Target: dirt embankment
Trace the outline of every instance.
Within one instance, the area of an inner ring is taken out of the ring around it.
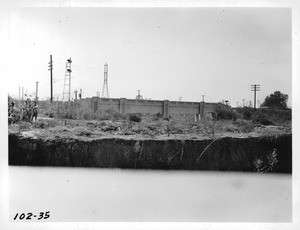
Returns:
[[[275,136],[223,137],[212,139],[160,139],[107,137],[95,138],[75,138],[71,137],[49,138],[40,137],[24,132],[9,132],[9,165],[61,166],[92,167],[115,168],[148,169],[171,169],[204,170],[245,171],[269,171],[287,173],[292,173],[292,134],[286,134]]]

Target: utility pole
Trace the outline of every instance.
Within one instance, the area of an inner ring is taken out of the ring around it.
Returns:
[[[80,89],[79,98],[80,100],[82,97],[82,89]]]
[[[75,95],[75,101],[77,101],[77,92],[79,91],[76,90],[74,91]]]
[[[202,102],[204,102],[204,97],[207,95],[201,95],[202,97]]]
[[[19,85],[19,102],[21,98],[20,99],[21,87]]]
[[[50,70],[49,68],[50,74],[50,100],[52,104],[53,100],[53,66],[52,55],[50,55],[50,59],[49,66]]]
[[[38,101],[38,83],[40,82],[36,82],[36,101]]]
[[[243,108],[244,106],[245,99],[242,99],[243,103]]]
[[[252,85],[251,91],[254,91],[254,109],[256,109],[256,92],[259,91],[260,91],[260,85],[253,84],[255,85]]]
[[[22,104],[24,101],[23,102],[24,99],[24,87],[22,87]]]

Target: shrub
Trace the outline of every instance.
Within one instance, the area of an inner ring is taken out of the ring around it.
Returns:
[[[231,107],[223,105],[224,104],[219,103],[216,108],[217,119],[232,120],[236,120],[239,116],[240,115],[231,108]]]
[[[252,119],[253,114],[255,111],[255,109],[250,107],[244,107],[242,108],[238,108],[237,111],[242,117],[244,119],[248,120]]]
[[[32,129],[32,124],[30,122],[24,121],[20,121],[19,126],[19,130],[28,130]]]
[[[80,136],[90,136],[92,133],[88,128],[80,126],[76,127],[75,127],[69,130],[71,131],[75,134],[73,135]]]
[[[238,119],[233,123],[238,127],[239,131],[239,132],[246,133],[251,132],[253,131],[255,126],[254,125],[252,122],[253,121],[249,121],[242,119]]]
[[[273,125],[275,124],[271,121],[270,120],[265,114],[260,111],[257,111],[253,116],[252,120],[254,121],[252,122],[258,123],[264,125]]]
[[[142,118],[141,120],[141,117],[136,114],[129,114],[129,119],[131,123],[132,121],[135,122],[141,122]]]

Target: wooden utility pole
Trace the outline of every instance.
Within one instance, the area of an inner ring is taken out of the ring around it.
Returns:
[[[22,87],[22,102],[23,104],[24,96],[24,87]]]
[[[243,108],[244,106],[245,99],[242,99],[243,103]]]
[[[52,104],[53,100],[53,66],[52,55],[50,55],[49,69],[50,71],[50,88],[51,86],[50,91],[50,100]]]
[[[256,109],[256,92],[259,91],[260,91],[260,85],[258,85],[254,84],[253,86],[252,84],[252,88],[251,91],[254,91],[254,109]]]
[[[77,92],[79,91],[76,90],[74,91],[75,95],[75,101],[77,101]]]
[[[38,82],[36,82],[36,101],[38,101]]]

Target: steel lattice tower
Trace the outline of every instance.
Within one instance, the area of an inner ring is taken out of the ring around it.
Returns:
[[[72,70],[71,69],[71,65],[72,61],[71,58],[69,58],[66,63],[65,75],[64,82],[63,97],[62,101],[66,100],[70,101],[71,91],[71,74]]]
[[[109,98],[108,83],[108,65],[109,64],[105,63],[104,68],[104,81],[102,93],[102,98]]]

